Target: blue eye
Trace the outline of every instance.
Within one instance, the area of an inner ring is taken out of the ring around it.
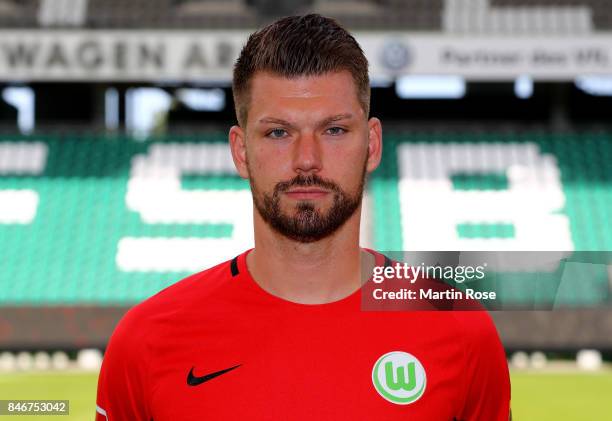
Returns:
[[[327,128],[327,133],[333,136],[341,135],[342,134],[346,133],[346,130],[340,127],[332,127],[328,129]]]
[[[288,134],[286,130],[278,128],[271,130],[267,135],[267,136],[272,138],[279,139],[284,137]]]

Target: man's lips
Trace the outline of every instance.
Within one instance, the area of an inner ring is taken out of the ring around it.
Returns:
[[[321,198],[329,194],[329,191],[323,189],[317,188],[295,188],[285,192],[286,195],[293,199],[303,200],[306,199],[314,199]]]

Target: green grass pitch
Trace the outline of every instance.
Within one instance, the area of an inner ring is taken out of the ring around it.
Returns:
[[[573,421],[600,421],[612,419],[612,371],[605,371],[591,374],[574,372],[570,373],[518,372],[512,373],[512,397],[513,417],[515,421]],[[70,399],[70,416],[20,416],[18,421],[41,421],[45,419],[60,421],[93,421],[95,409],[96,374],[80,373],[6,373],[0,374],[0,399]],[[1,415],[0,419],[9,419]]]
[[[544,421],[603,421],[612,419],[612,370],[592,373],[581,373],[577,372],[565,373],[531,372],[514,372],[511,377],[512,385],[512,397],[513,419],[517,421],[525,420]]]
[[[0,373],[0,400],[15,399],[48,399],[69,400],[70,416],[0,416],[0,420],[31,421],[53,420],[58,421],[92,421],[95,416],[95,399],[97,383],[97,374],[93,373],[67,372],[43,372],[39,373]]]

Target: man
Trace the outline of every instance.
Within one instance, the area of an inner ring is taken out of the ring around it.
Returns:
[[[508,420],[510,389],[504,352],[489,316],[483,312],[420,311],[406,312],[372,312],[360,311],[361,273],[385,262],[384,256],[359,247],[361,201],[365,177],[379,166],[382,148],[381,122],[375,118],[369,118],[369,84],[366,60],[356,40],[334,21],[317,15],[284,18],[250,36],[235,66],[233,85],[238,125],[231,128],[229,138],[233,159],[240,176],[250,181],[254,205],[254,248],[227,262],[184,279],[130,310],[111,337],[100,376],[97,403],[97,420],[203,420]]]

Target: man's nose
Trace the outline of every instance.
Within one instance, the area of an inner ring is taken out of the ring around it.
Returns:
[[[321,171],[322,161],[322,153],[320,141],[314,133],[305,133],[300,135],[295,144],[294,155],[294,170],[299,173],[306,173]]]

